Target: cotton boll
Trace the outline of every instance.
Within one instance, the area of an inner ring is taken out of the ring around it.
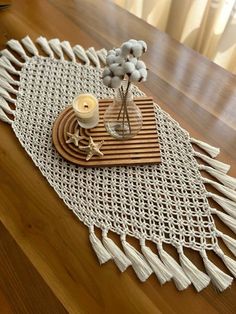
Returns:
[[[115,63],[121,64],[122,65],[125,61],[126,60],[122,57],[120,56],[116,56],[118,57],[115,57]]]
[[[107,55],[114,55],[115,57],[116,54],[115,49],[112,49],[108,51]]]
[[[113,64],[115,61],[115,57],[116,59],[115,55],[111,54],[107,56],[106,59],[106,64],[109,65]]]
[[[109,76],[105,76],[103,79],[104,86],[105,85],[109,87],[111,87],[111,77]]]
[[[117,66],[114,70],[113,72],[115,76],[124,76],[125,72],[123,66]]]
[[[131,40],[127,41],[133,45],[137,44],[137,40],[133,39],[129,39]]]
[[[109,66],[110,71],[114,73],[114,72],[119,65],[118,63],[114,63]]]
[[[143,69],[139,69],[139,73],[143,76],[147,76],[147,69],[145,68],[141,68]]]
[[[133,56],[139,58],[142,54],[143,51],[141,50],[143,49],[141,45],[139,44],[135,44],[132,48],[131,53],[132,51]]]
[[[146,68],[143,68],[139,70],[139,72],[141,76],[141,80],[139,81],[146,81],[147,77],[147,72]]]
[[[122,80],[117,76],[114,76],[111,80],[111,87],[114,88],[118,88],[121,84]]]
[[[146,66],[144,62],[139,60],[138,60],[136,64],[136,69],[138,70],[144,68],[146,68]]]
[[[139,80],[141,77],[141,75],[139,71],[138,70],[134,70],[131,74],[130,79],[131,82],[135,82],[139,81]]]
[[[123,66],[124,72],[127,73],[132,73],[135,69],[135,65],[131,62],[125,62]]]
[[[121,49],[120,48],[116,48],[115,51],[116,56],[120,56],[121,54]]]
[[[134,57],[132,58],[130,58],[129,61],[130,62],[134,64],[136,66],[138,59]]]
[[[138,43],[141,44],[143,48],[143,52],[146,52],[147,50],[147,45],[145,41],[141,40],[139,40]]]
[[[107,67],[106,67],[103,72],[102,77],[104,78],[106,76],[111,75],[111,72],[109,68]]]
[[[132,47],[132,43],[128,42],[126,42],[122,44],[121,48],[121,52],[122,56],[126,57],[126,56],[130,54],[130,51]]]

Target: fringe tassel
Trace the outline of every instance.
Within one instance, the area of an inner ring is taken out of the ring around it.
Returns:
[[[7,58],[9,60],[15,64],[21,67],[23,66],[23,63],[21,62],[16,58],[15,57],[9,50],[5,49],[1,51],[1,54]]]
[[[73,47],[73,50],[76,56],[80,59],[85,62],[86,65],[89,65],[90,64],[90,60],[89,59],[85,52],[85,51],[82,46],[78,45],[77,45]]]
[[[4,89],[0,86],[0,96],[2,96],[4,98],[8,101],[14,104],[15,104],[15,99],[11,98],[9,93]]]
[[[217,170],[216,170],[211,167],[203,165],[199,165],[199,170],[202,170],[207,172],[212,176],[214,177],[223,184],[228,187],[232,189],[235,189],[236,187],[236,178],[234,178]]]
[[[149,263],[152,269],[156,275],[161,285],[171,280],[172,276],[171,274],[155,253],[153,253],[151,249],[145,245],[145,240],[143,239],[140,240],[141,250],[144,256]]]
[[[213,158],[217,156],[220,152],[220,149],[212,146],[202,141],[200,141],[194,138],[190,138],[191,143],[195,144],[201,148],[205,151]]]
[[[221,270],[209,260],[206,254],[205,250],[201,251],[200,251],[206,270],[214,286],[221,292],[223,291],[230,286],[233,280],[233,278],[225,273]]]
[[[209,192],[208,195],[207,193],[208,197],[210,197],[224,209],[224,211],[228,213],[228,214],[236,219],[236,202],[234,202],[218,195]]]
[[[0,97],[0,108],[2,108],[6,113],[14,115],[14,112],[13,111],[9,106],[6,100],[1,96]]]
[[[3,55],[0,59],[0,67],[2,67],[10,73],[17,75],[20,75],[20,71],[18,71],[13,67],[8,59],[4,56]]]
[[[213,208],[211,208],[211,213],[216,214],[222,221],[223,222],[235,233],[236,233],[236,219],[235,219],[228,215],[224,213]]]
[[[96,53],[99,58],[104,65],[106,64],[106,61],[107,51],[104,47],[103,49],[96,51]]]
[[[161,260],[173,277],[173,279],[178,290],[181,290],[179,291],[186,289],[191,283],[191,282],[185,274],[181,267],[175,260],[175,259],[166,252],[163,249],[161,244],[158,244],[157,246],[158,250]]]
[[[60,60],[64,60],[64,57],[63,53],[59,39],[55,38],[56,39],[52,39],[48,41],[49,44],[53,50],[56,54],[57,55],[60,57]]]
[[[4,111],[3,111],[1,107],[0,108],[0,120],[9,124],[12,124],[12,120],[8,118]]]
[[[230,165],[224,163],[220,161],[214,159],[198,152],[194,152],[194,155],[199,158],[206,162],[215,169],[221,172],[226,174],[229,170],[230,169]]]
[[[54,58],[54,54],[52,49],[50,47],[46,38],[41,36],[36,39],[36,43],[38,43],[42,49],[50,58]]]
[[[8,91],[8,92],[16,94],[19,92],[13,88],[7,81],[7,80],[4,79],[0,77],[0,86]]]
[[[27,50],[34,56],[38,56],[39,54],[37,47],[35,45],[29,36],[25,36],[27,37],[24,37],[21,41]]]
[[[197,291],[199,292],[208,286],[210,282],[210,278],[203,272],[198,269],[186,256],[183,252],[183,251],[182,247],[178,247],[179,259],[180,257],[180,263],[184,271],[187,276],[191,281]]]
[[[0,67],[0,77],[4,78],[6,80],[11,84],[18,86],[20,85],[19,81],[13,79],[11,76],[4,68]]]
[[[236,203],[236,192],[233,190],[227,187],[212,180],[202,177],[202,179],[205,184],[209,184],[211,185],[220,192],[233,201],[235,201]]]
[[[100,264],[102,264],[108,261],[112,258],[108,251],[105,249],[102,243],[97,237],[95,234],[93,225],[89,229],[90,235],[89,233],[89,238],[92,246],[96,254]]]
[[[22,46],[18,40],[17,40],[12,39],[8,41],[7,44],[11,49],[15,51],[26,61],[30,58],[26,55],[25,51]]]
[[[128,257],[132,263],[132,266],[135,272],[138,277],[142,282],[146,281],[153,272],[151,268],[148,264],[143,256],[132,246],[126,241],[126,239],[125,235],[122,235],[121,237],[121,241],[125,252]]]
[[[236,240],[225,234],[221,232],[218,232],[218,234],[221,238],[227,247],[234,255],[235,257],[236,255]]]
[[[72,61],[72,62],[76,62],[76,60],[75,55],[71,46],[69,42],[68,41],[65,41],[61,42],[61,45],[65,52]]]
[[[95,47],[90,47],[87,51],[86,49],[86,53],[87,55],[93,63],[94,64],[96,68],[100,68],[100,64],[99,59],[94,48]]]
[[[236,278],[236,261],[224,254],[224,253],[219,247],[215,249],[215,253],[221,258],[225,265],[234,277]]]
[[[112,256],[115,263],[121,272],[123,272],[132,264],[131,262],[126,256],[120,248],[115,244],[113,240],[107,237],[107,231],[104,231],[103,234],[103,242],[104,246],[106,249],[111,255]]]

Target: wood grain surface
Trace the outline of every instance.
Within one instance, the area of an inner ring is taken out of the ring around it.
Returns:
[[[8,124],[0,123],[0,263],[0,313],[191,313],[236,313],[236,284],[219,295],[211,285],[200,293],[196,293],[193,287],[179,293],[172,282],[161,287],[153,275],[144,283],[140,283],[130,267],[124,274],[120,273],[111,261],[100,267],[89,244],[87,228],[69,211],[43,177],[19,143]],[[0,49],[4,49],[6,41],[12,38],[20,39],[28,34],[34,39],[41,35],[47,37],[70,41],[72,45],[79,43],[85,47],[94,46],[97,50],[103,47],[109,49],[130,38],[144,39],[148,45],[148,51],[144,58],[150,70],[148,81],[139,86],[145,93],[153,97],[155,101],[195,137],[222,148],[219,159],[232,165],[230,174],[236,177],[236,77],[196,53],[173,40],[168,36],[116,6],[111,1],[99,0],[12,0],[12,5],[7,9],[0,12]],[[194,261],[199,268],[203,269],[202,261],[197,253],[186,250],[187,255]],[[219,221],[215,219],[217,227],[234,237],[233,233]],[[209,256],[220,267],[227,272],[221,261],[213,254]],[[169,246],[164,247],[176,258],[176,252]],[[133,245],[137,244],[134,239],[129,239]],[[113,240],[118,239],[112,234]],[[223,245],[223,249],[230,255]]]

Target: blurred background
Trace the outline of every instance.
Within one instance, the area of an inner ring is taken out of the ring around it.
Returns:
[[[232,73],[236,73],[236,0],[112,0],[118,5],[146,21],[150,24],[167,33],[173,38],[187,46],[190,47],[214,62]]]

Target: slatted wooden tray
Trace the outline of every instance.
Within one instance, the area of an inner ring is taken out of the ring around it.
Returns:
[[[111,99],[104,99],[99,101],[99,110],[100,118],[98,126],[92,129],[84,129],[79,127],[73,111],[72,106],[69,106],[59,115],[54,124],[52,134],[53,138],[53,142],[59,154],[69,161],[81,166],[90,167],[115,166],[122,165],[155,164],[160,162],[160,149],[156,125],[152,98],[136,98],[135,101],[142,113],[143,119],[143,126],[139,133],[134,137],[128,140],[117,140],[110,136],[106,131],[103,121],[103,116],[106,109],[112,101]],[[89,135],[93,138],[95,143],[104,140],[104,143],[101,150],[104,154],[102,157],[94,156],[88,161],[86,161],[86,153],[81,151],[73,144],[67,144],[66,141],[68,139],[67,132],[73,133],[79,128],[80,128],[80,135],[86,136],[86,140],[81,140],[79,144],[82,146],[87,146]]]

